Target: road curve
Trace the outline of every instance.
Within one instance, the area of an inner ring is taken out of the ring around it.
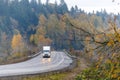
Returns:
[[[70,64],[71,62],[72,64],[72,59],[69,57],[63,52],[52,51],[51,54],[51,58],[42,58],[42,54],[38,55],[38,56],[26,61],[18,63],[5,65],[0,65],[0,77],[10,76],[21,75],[32,74],[41,73],[48,72],[56,70],[59,70],[69,66]]]

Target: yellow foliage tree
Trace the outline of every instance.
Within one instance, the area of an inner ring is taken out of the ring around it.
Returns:
[[[15,52],[21,52],[23,50],[24,46],[23,40],[21,34],[19,33],[17,34],[15,34],[12,39],[11,46],[13,50],[13,52],[17,53]]]
[[[39,23],[36,30],[36,33],[31,35],[30,38],[30,42],[36,45],[37,45],[38,48],[42,48],[42,46],[46,45],[50,45],[51,43],[51,39],[45,37],[46,33],[46,26],[45,28],[46,19],[44,15],[40,15],[39,19]]]
[[[43,26],[44,26],[46,21],[46,17],[44,15],[40,15],[39,20],[40,21],[39,24]]]
[[[31,42],[35,42],[33,43],[35,44],[40,48],[45,45],[50,45],[52,41],[50,40],[52,39],[46,38],[45,39],[44,35],[42,35],[38,34],[40,35],[36,34],[35,35],[31,35],[30,40]]]

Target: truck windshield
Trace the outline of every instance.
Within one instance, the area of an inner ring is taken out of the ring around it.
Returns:
[[[42,52],[49,52],[49,50],[45,50]]]

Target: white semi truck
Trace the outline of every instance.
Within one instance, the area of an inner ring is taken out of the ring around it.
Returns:
[[[50,58],[51,52],[50,46],[43,46],[43,58]]]

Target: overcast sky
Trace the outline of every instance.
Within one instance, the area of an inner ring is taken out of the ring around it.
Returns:
[[[85,10],[87,12],[93,12],[93,10],[96,11],[96,10],[101,11],[101,9],[107,9],[105,10],[109,13],[115,13],[115,14],[119,12],[120,14],[120,5],[118,5],[120,1],[120,0],[115,0],[115,2],[112,2],[112,0],[64,0],[67,4],[69,9],[72,7],[70,6],[75,6],[76,5],[80,8]],[[54,3],[55,1],[56,0],[51,0],[49,1]],[[42,0],[42,2],[45,2],[47,0]],[[59,0],[57,0],[58,2],[59,4]]]

